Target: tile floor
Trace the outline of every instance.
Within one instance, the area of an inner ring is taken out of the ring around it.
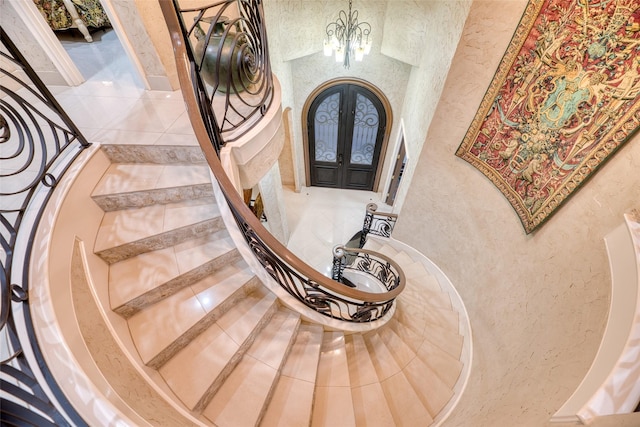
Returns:
[[[197,145],[179,92],[146,91],[134,72],[113,30],[96,32],[93,43],[87,43],[81,38],[65,38],[61,42],[87,81],[76,87],[55,86],[50,88],[60,103],[88,139],[93,142],[127,144],[174,144]],[[299,194],[287,187],[284,191],[287,216],[290,233],[289,248],[302,259],[329,277],[334,245],[346,243],[361,227],[367,203],[376,202],[381,211],[390,211],[390,207],[384,205],[378,193],[352,190],[340,190],[316,187],[304,188]]]

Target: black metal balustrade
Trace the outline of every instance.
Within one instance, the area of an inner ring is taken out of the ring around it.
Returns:
[[[246,26],[262,38],[255,37],[249,42],[256,44],[264,55],[256,58],[254,75],[264,75],[265,81],[271,75],[261,0],[239,0],[219,2],[200,9],[180,8],[178,0],[159,0],[171,35],[181,86],[193,128],[210,167],[218,182],[238,225],[255,256],[275,281],[290,294],[307,306],[326,316],[350,322],[373,322],[386,314],[404,287],[405,282],[400,269],[395,266],[398,281],[385,292],[374,293],[348,287],[326,277],[299,259],[270,234],[248,208],[227,176],[218,158],[219,152],[225,141],[224,131],[214,126],[219,118],[216,109],[203,102],[211,93],[202,81],[208,80],[210,86],[219,87],[223,79],[229,87],[236,88],[241,84],[229,78],[235,73],[227,71],[227,78],[204,75],[206,58],[202,53],[203,48],[193,40],[209,40],[219,33],[223,38],[235,28],[234,40],[239,40]],[[229,16],[241,16],[242,19],[224,20],[224,24],[219,25],[223,13]],[[231,99],[234,91],[227,91],[225,96]],[[215,56],[214,69],[218,66],[218,52]],[[239,63],[243,61],[242,56],[234,55]],[[268,108],[268,103],[263,103],[264,108]],[[217,41],[219,47],[224,42]],[[394,264],[381,255],[387,262]],[[219,121],[224,123],[226,118]]]
[[[174,0],[173,4],[178,14],[184,37],[190,48],[186,50],[191,62],[192,84],[198,98],[200,112],[210,138],[217,145],[235,141],[256,125],[272,104],[274,92],[273,78],[270,66],[263,12],[260,0],[223,0],[200,7],[180,7],[179,0]]]
[[[43,211],[60,178],[83,149],[90,145],[77,129],[0,26],[0,38],[3,48],[0,52],[2,59],[0,70],[0,266],[0,378],[2,394],[0,417],[3,425],[65,426],[70,424],[81,426],[85,424],[68,402],[52,377],[42,356],[33,327],[29,305],[29,264],[32,257],[32,242]]]
[[[339,245],[334,248],[333,252],[332,279],[351,287],[356,287],[354,281],[357,273],[364,275],[367,283],[381,287],[380,292],[391,291],[395,289],[399,286],[402,279],[402,272],[398,265],[384,256],[376,252],[359,248],[351,248]],[[363,321],[369,317],[373,317],[378,318],[386,314],[391,307],[393,301],[382,304],[372,304],[361,308],[357,315]],[[351,278],[346,278],[348,274]]]
[[[367,235],[370,234],[385,237],[390,237],[393,231],[397,218],[397,214],[387,213],[377,213],[377,205],[374,203],[369,203],[366,208],[366,213],[361,234],[359,247],[363,247],[366,241]]]

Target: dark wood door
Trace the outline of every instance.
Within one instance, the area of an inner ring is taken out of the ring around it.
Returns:
[[[367,88],[352,84],[343,84],[331,87],[319,94],[311,104],[308,113],[309,161],[311,185],[318,186],[349,189],[372,190],[378,166],[386,125],[386,116],[383,105],[377,96]]]

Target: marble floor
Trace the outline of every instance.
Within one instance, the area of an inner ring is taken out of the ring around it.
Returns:
[[[90,142],[126,144],[164,144],[197,145],[179,90],[171,92],[145,90],[135,72],[113,30],[95,32],[93,43],[87,43],[81,37],[61,40],[63,45],[87,81],[78,87],[54,86],[50,88],[65,110]],[[361,227],[367,203],[377,203],[380,211],[391,211],[382,201],[379,193],[350,190],[340,190],[316,187],[304,187],[297,193],[288,187],[284,189],[285,210],[287,214],[290,236],[288,247],[302,259],[324,274],[330,276],[333,246],[346,243]]]

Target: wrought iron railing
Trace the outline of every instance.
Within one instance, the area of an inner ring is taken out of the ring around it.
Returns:
[[[398,287],[402,279],[402,271],[396,263],[382,255],[374,251],[337,245],[333,250],[332,279],[351,287],[358,287],[357,282],[362,282],[362,287],[367,287],[373,292],[381,292],[392,291]],[[391,307],[392,302],[381,304],[371,304],[356,314],[366,319],[369,315],[376,318],[383,316]]]
[[[63,426],[70,424],[81,426],[85,424],[68,402],[52,377],[42,356],[33,327],[29,307],[29,265],[32,255],[32,242],[44,208],[60,178],[83,149],[90,145],[74,125],[10,39],[0,26],[0,39],[4,49],[0,50],[3,64],[0,68],[0,183],[0,343],[1,419],[3,425]]]
[[[200,66],[192,44],[187,42],[198,26],[185,24],[193,21],[194,9],[181,9],[177,0],[159,0],[173,42],[181,88],[193,128],[209,165],[226,198],[232,213],[250,248],[268,273],[290,294],[312,309],[329,317],[351,322],[373,322],[387,313],[395,298],[403,291],[405,281],[400,271],[398,285],[389,291],[379,293],[350,288],[323,275],[298,258],[268,232],[247,206],[227,176],[218,158],[219,150],[223,145],[224,136],[222,132],[210,132],[209,124],[217,122],[215,118],[206,115],[215,112],[202,106],[202,99],[206,97]],[[235,0],[238,11],[251,10],[256,21],[251,23],[259,34],[265,34],[261,0]],[[270,74],[271,70],[266,55],[262,60],[260,73]],[[231,1],[215,3],[229,11]],[[266,38],[262,38],[260,47],[267,53]],[[196,17],[201,22],[205,12],[198,12]]]
[[[377,213],[377,205],[374,203],[369,203],[366,208],[366,212],[362,230],[360,237],[360,248],[364,246],[368,234],[384,237],[390,237],[393,231],[397,218],[397,214],[387,213]]]
[[[181,7],[178,0],[172,2],[179,17],[184,36],[190,47],[187,51],[193,68],[192,83],[197,94],[200,112],[211,140],[218,144],[235,141],[256,125],[269,108],[273,100],[274,89],[261,1],[235,0],[223,0],[199,7]]]

